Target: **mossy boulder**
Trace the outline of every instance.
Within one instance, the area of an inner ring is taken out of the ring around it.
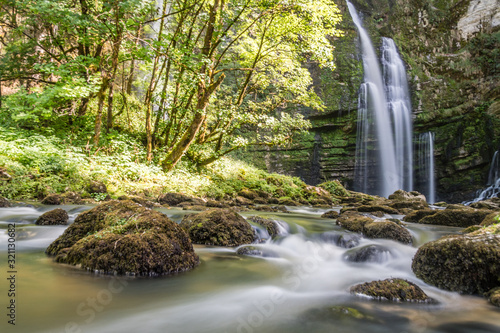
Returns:
[[[162,213],[146,208],[141,205],[131,201],[110,201],[81,214],[76,218],[75,222],[68,227],[63,234],[47,248],[46,253],[55,257],[57,262],[76,265],[80,264],[82,268],[102,273],[119,274],[131,274],[149,276],[163,275],[190,270],[200,262],[193,249],[190,239],[184,230]]]
[[[254,239],[254,231],[250,224],[241,216],[232,209],[213,209],[196,214],[192,214],[184,217],[179,225],[187,232],[193,243],[198,244],[225,246],[237,246],[252,243]]]
[[[466,209],[451,209],[447,208],[447,209],[436,211],[436,213],[422,218],[417,222],[423,224],[432,224],[450,226],[461,227],[465,228],[474,225],[479,225],[483,221],[485,217],[492,212],[486,210]]]
[[[35,224],[40,225],[67,225],[68,223],[69,218],[68,214],[65,210],[58,208],[53,210],[46,212],[39,217],[36,221]]]
[[[346,212],[337,218],[337,224],[350,231],[361,233],[368,238],[378,238],[391,239],[406,244],[412,244],[412,236],[408,230],[395,222],[389,221],[374,222],[374,220],[359,213],[355,212]]]
[[[421,209],[423,210],[418,210],[411,212],[403,217],[403,221],[408,222],[418,223],[420,220],[427,216],[437,213],[437,211],[436,210],[426,209]]]
[[[258,206],[252,207],[252,210],[270,212],[276,212],[289,213],[285,206],[281,205],[272,206],[266,205],[261,205],[263,206]]]
[[[259,216],[252,216],[247,219],[249,220],[264,227],[268,233],[270,237],[275,237],[279,235],[279,231],[276,222],[272,220],[263,218]]]
[[[335,219],[339,217],[339,213],[337,211],[331,210],[326,212],[321,215],[322,218],[326,218]]]
[[[248,189],[249,188],[245,188],[238,192],[238,196],[240,196],[248,199],[253,200],[259,197],[258,193],[256,191]]]
[[[385,239],[389,239],[397,241],[404,244],[412,244],[413,241],[410,232],[405,228],[392,221],[385,221],[381,222],[375,222],[369,223],[364,225],[363,232],[364,235],[369,238],[376,239],[380,238]]]
[[[57,194],[49,194],[51,195],[47,195],[41,202],[42,204],[47,205],[61,205],[62,201],[61,195]]]
[[[500,286],[500,235],[479,230],[470,234],[445,236],[437,240],[425,244],[419,248],[413,259],[412,268],[417,277],[428,283],[443,289],[470,294],[483,293],[493,288]]]
[[[365,295],[380,300],[387,300],[399,302],[433,302],[433,299],[427,296],[423,290],[415,284],[406,280],[398,278],[389,279],[378,281],[374,281],[356,285],[350,288],[350,293],[357,295]]]
[[[163,205],[173,206],[177,206],[182,203],[186,202],[187,203],[192,203],[194,198],[190,196],[182,193],[171,192],[160,195],[158,198],[158,202]]]
[[[258,247],[250,245],[246,245],[239,247],[236,252],[237,254],[241,255],[252,256],[265,257],[274,258],[278,258],[279,256],[278,254],[273,251],[270,250],[263,247]]]
[[[388,259],[391,254],[389,249],[387,247],[371,244],[373,245],[367,245],[359,248],[355,248],[348,251],[344,254],[343,258],[345,261],[356,262],[384,262]]]
[[[152,208],[154,207],[154,203],[152,202],[151,201],[139,196],[132,196],[125,195],[118,197],[118,200],[125,201],[125,200],[129,200],[148,208]]]
[[[471,204],[470,207],[478,209],[485,209],[496,210],[500,210],[500,198],[496,197],[498,198],[493,198],[481,201],[476,202]]]
[[[234,203],[239,206],[246,206],[253,205],[253,201],[244,197],[240,196],[238,196],[234,199]]]
[[[5,198],[0,196],[0,208],[4,208],[11,207],[11,203]]]
[[[428,208],[428,204],[423,201],[417,200],[415,201],[398,201],[391,204],[389,206],[400,211],[403,209],[419,210],[426,209]]]
[[[500,211],[496,211],[487,215],[483,220],[480,225],[483,226],[489,226],[495,224],[500,223]]]
[[[102,194],[107,193],[107,189],[106,185],[102,182],[98,181],[91,181],[85,188],[86,192],[87,192],[90,194]]]
[[[281,199],[280,197],[278,201],[279,205],[292,206],[297,206],[301,205],[300,202],[299,202],[287,197],[282,197]]]
[[[359,233],[362,233],[366,224],[374,222],[372,219],[361,214],[356,212],[345,212],[338,217],[336,223],[347,230]]]
[[[342,233],[331,231],[319,234],[319,238],[323,242],[334,244],[337,246],[350,249],[359,245],[361,239],[361,235],[350,233]]]
[[[393,194],[389,195],[388,199],[393,201],[404,202],[411,202],[415,201],[426,202],[426,197],[422,194],[416,191],[409,192],[402,190],[398,190],[393,193]]]
[[[371,212],[369,213],[376,212],[382,212],[388,214],[399,214],[399,212],[397,209],[384,205],[362,205],[358,207],[357,206],[357,211],[362,212]]]
[[[496,287],[498,288],[495,288],[486,293],[485,295],[490,303],[498,307],[500,307],[500,287]]]
[[[336,197],[349,197],[350,195],[349,193],[340,182],[339,180],[332,180],[334,181],[330,181],[319,184],[318,186],[323,189],[327,191],[332,195]]]

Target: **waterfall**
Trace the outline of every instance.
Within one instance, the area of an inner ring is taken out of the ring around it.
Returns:
[[[356,190],[367,193],[381,195],[386,197],[398,189],[412,190],[413,185],[411,109],[404,65],[392,40],[387,38],[383,38],[382,57],[383,73],[380,67],[379,62],[369,36],[363,27],[360,19],[353,5],[347,2],[350,14],[357,29],[360,37],[364,74],[364,81],[360,88],[358,104],[358,127],[356,150],[355,183]]]
[[[425,194],[428,202],[431,203],[435,203],[435,187],[434,164],[434,133],[430,132],[426,132],[419,135],[417,142],[418,166],[418,178],[421,185],[421,192]]]
[[[474,200],[468,202],[464,202],[464,204],[468,205],[479,201],[488,199],[498,197],[500,193],[500,160],[499,151],[496,151],[493,156],[488,175],[487,188],[483,190],[478,192]]]

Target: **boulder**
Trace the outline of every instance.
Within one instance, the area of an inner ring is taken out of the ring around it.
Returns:
[[[192,203],[194,198],[190,196],[185,194],[173,192],[169,192],[161,195],[158,198],[158,202],[163,205],[173,206],[177,206],[181,203],[185,202]]]
[[[481,201],[476,202],[471,204],[470,207],[474,208],[479,209],[500,210],[500,198],[496,197],[497,198],[493,198]]]
[[[213,209],[196,214],[185,216],[179,225],[187,232],[193,243],[198,244],[225,246],[237,246],[252,243],[254,239],[254,232],[250,224],[241,216],[232,209]]]
[[[337,211],[331,210],[326,212],[321,215],[322,218],[326,218],[335,219],[339,217],[339,213]]]
[[[264,257],[277,258],[280,256],[276,253],[268,249],[254,246],[246,245],[238,248],[236,252],[237,254],[242,255],[253,256]]]
[[[129,200],[139,204],[143,206],[148,208],[152,208],[154,207],[154,203],[150,201],[139,196],[130,196],[124,195],[119,197],[118,196],[118,200]]]
[[[206,202],[206,206],[208,207],[215,208],[228,208],[230,207],[229,203],[223,201],[209,200]]]
[[[319,237],[323,242],[330,243],[343,248],[352,248],[359,245],[360,240],[361,236],[351,233],[342,233],[332,231],[328,232],[322,233]]]
[[[432,224],[450,226],[461,227],[465,228],[474,225],[479,225],[483,221],[485,217],[491,213],[491,212],[487,210],[465,209],[451,209],[447,208],[443,210],[438,210],[435,214],[429,215],[419,220],[418,223],[425,224]]]
[[[248,189],[249,188],[245,188],[238,192],[238,196],[240,196],[246,198],[250,200],[253,200],[259,197],[258,193],[256,191]]]
[[[416,191],[408,192],[407,192],[403,190],[398,190],[393,193],[393,194],[389,195],[388,199],[394,201],[405,202],[410,201],[417,201],[426,202],[426,197],[422,194]]]
[[[67,225],[68,223],[69,218],[68,214],[65,210],[58,208],[53,210],[46,212],[39,217],[35,222],[35,224],[40,225]]]
[[[259,216],[252,216],[248,218],[248,219],[253,222],[260,225],[265,228],[269,235],[270,236],[274,238],[275,237],[279,235],[279,231],[276,223],[272,220],[263,218]]]
[[[343,258],[345,261],[356,262],[384,262],[388,259],[391,254],[390,250],[383,246],[377,245],[371,244],[373,245],[367,245],[359,248],[355,248],[348,251],[344,254]]]
[[[252,209],[257,211],[274,212],[278,212],[289,213],[285,206],[280,205],[274,206],[264,205],[262,206],[258,206],[252,207]]]
[[[422,289],[412,282],[403,279],[395,278],[378,281],[374,281],[356,285],[350,288],[350,293],[357,295],[365,295],[380,300],[388,300],[400,302],[434,302],[433,299],[429,298]]]
[[[496,212],[491,213],[486,216],[485,217],[483,220],[480,225],[483,226],[489,226],[495,224],[500,223],[500,211],[496,211]]]
[[[412,222],[417,223],[422,219],[427,216],[437,213],[437,211],[435,210],[428,209],[424,209],[422,210],[418,210],[410,213],[405,216],[404,215],[403,221],[408,222]]]
[[[4,208],[11,207],[10,201],[5,198],[0,196],[0,208]]]
[[[165,275],[190,270],[198,264],[199,260],[185,231],[163,214],[131,201],[110,201],[80,214],[64,233],[47,248],[46,253],[55,257],[56,262],[78,265],[85,269],[102,273],[123,275],[128,274],[148,276]]]
[[[51,194],[47,196],[41,201],[42,204],[47,205],[61,205],[62,201],[62,199],[60,195],[56,194]]]
[[[486,293],[485,296],[488,297],[488,301],[492,304],[498,307],[500,307],[500,287],[496,287],[498,288],[495,288]]]
[[[92,181],[86,186],[85,190],[90,194],[99,193],[103,193],[101,194],[107,193],[107,188],[105,184],[99,181]]]
[[[346,212],[337,219],[337,224],[350,231],[361,233],[368,238],[378,238],[391,239],[406,244],[412,244],[412,237],[409,231],[405,228],[392,221],[387,221],[375,222],[370,218],[355,212]]]
[[[378,239],[378,238],[394,240],[404,244],[412,244],[413,240],[411,235],[409,231],[405,228],[392,221],[387,221],[383,222],[374,222],[365,224],[363,229],[363,233],[367,238]]]
[[[483,293],[500,286],[500,235],[482,229],[469,234],[445,236],[437,240],[425,244],[419,248],[413,259],[412,268],[417,277],[428,283],[443,289],[470,294]]]
[[[366,224],[374,222],[372,219],[361,214],[356,212],[345,212],[338,217],[336,223],[347,230],[360,233],[363,232],[364,226]]]
[[[398,201],[391,204],[389,206],[400,211],[404,209],[418,210],[427,209],[429,205],[424,201],[417,200],[413,201]]]
[[[256,197],[258,198],[253,199],[253,203],[255,204],[259,204],[264,205],[268,203],[269,202],[265,199],[260,197]]]
[[[382,212],[388,214],[399,214],[399,212],[397,209],[384,205],[364,205],[357,207],[357,211],[360,212]]]
[[[234,200],[235,204],[239,206],[246,206],[253,205],[253,204],[252,200],[246,198],[241,196],[237,196]]]
[[[290,206],[299,206],[300,204],[300,203],[296,201],[286,197],[282,197],[284,198],[280,198],[278,203],[281,205]]]

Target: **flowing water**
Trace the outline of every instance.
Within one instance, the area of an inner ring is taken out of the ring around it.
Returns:
[[[420,186],[418,190],[425,195],[429,203],[436,203],[435,193],[436,191],[435,186],[434,163],[434,133],[429,132],[419,134],[417,140],[418,182]]]
[[[308,208],[295,208],[291,213],[243,212],[244,216],[258,215],[276,220],[280,225],[281,237],[253,245],[260,256],[238,255],[237,249],[211,246],[194,246],[202,263],[192,271],[172,276],[156,278],[139,278],[96,275],[73,266],[58,264],[44,254],[45,247],[63,232],[65,227],[31,225],[39,215],[53,207],[36,207],[0,208],[0,262],[5,277],[7,257],[7,225],[16,222],[16,267],[17,271],[16,290],[17,319],[15,328],[8,325],[4,313],[0,327],[1,332],[53,332],[187,332],[236,332],[446,332],[500,332],[500,310],[490,305],[482,298],[443,291],[427,285],[415,277],[410,267],[416,248],[387,240],[367,240],[336,226],[334,220],[321,218],[319,214],[325,211]],[[349,288],[354,284],[393,277],[405,278],[420,285],[439,304],[393,303],[362,298],[349,294]],[[446,234],[458,232],[457,228],[412,224],[407,225],[415,238],[417,246]],[[351,262],[357,251],[367,246],[378,250],[364,262]],[[8,282],[4,276],[0,282],[1,308],[6,312]],[[159,209],[178,223],[188,211],[173,209]],[[71,219],[89,206],[63,206],[70,213]]]
[[[463,202],[466,205],[491,198],[498,197],[500,193],[500,158],[499,151],[496,151],[493,156],[488,175],[487,187],[483,190],[479,190],[476,195],[476,198],[471,201]]]
[[[353,5],[347,1],[350,14],[357,29],[360,40],[364,74],[364,81],[360,88],[358,104],[358,121],[356,151],[355,184],[356,190],[365,193],[375,194],[387,197],[397,189],[413,190],[413,180],[412,123],[411,106],[404,64],[399,55],[394,41],[388,38],[382,38],[381,56],[382,70],[370,37],[362,25],[362,21]]]

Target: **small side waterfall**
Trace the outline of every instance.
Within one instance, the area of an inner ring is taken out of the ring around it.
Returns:
[[[464,202],[464,204],[468,205],[472,203],[491,198],[498,197],[500,193],[500,156],[499,151],[496,151],[493,156],[488,175],[487,188],[483,190],[478,192],[475,199],[468,202]]]
[[[419,135],[417,141],[418,178],[421,188],[421,192],[425,194],[428,202],[431,203],[435,203],[435,186],[434,163],[434,133],[430,132],[426,132]]]
[[[358,115],[355,176],[355,186],[356,190],[366,193],[381,195],[387,197],[397,189],[412,190],[413,186],[413,174],[411,109],[404,64],[399,55],[393,41],[388,38],[383,38],[382,55],[383,73],[380,67],[373,45],[353,5],[347,2],[350,14],[360,36],[364,74],[364,81],[360,88],[358,107]]]

